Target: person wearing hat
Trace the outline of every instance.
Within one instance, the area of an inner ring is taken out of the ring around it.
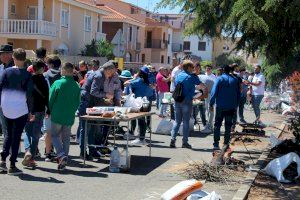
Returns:
[[[103,65],[100,69],[89,75],[86,81],[82,87],[81,94],[81,100],[87,102],[86,107],[90,108],[96,106],[121,106],[121,95],[122,93],[120,80],[116,71],[117,70],[113,61],[109,61]],[[109,128],[108,126],[102,126],[101,131],[96,131],[99,129],[95,126],[91,126],[88,132],[88,144],[106,145]],[[84,131],[84,130],[80,132],[80,148],[81,152],[80,155],[83,156],[85,150],[84,147],[84,139],[83,135]],[[90,148],[89,157],[95,157],[95,158],[99,157],[99,152],[97,152],[95,148]],[[95,136],[100,132],[101,135]],[[97,138],[100,140],[96,141],[96,139]]]
[[[216,79],[216,80],[211,91],[210,101],[209,106],[210,104],[210,111],[214,111],[214,104],[216,104],[215,120],[214,129],[214,141],[213,145],[215,150],[219,150],[220,133],[220,129],[222,125],[223,120],[225,119],[224,145],[226,145],[229,147],[231,128],[233,123],[233,119],[240,100],[240,95],[241,91],[240,89],[240,85],[238,81],[235,77],[230,74],[232,68],[227,65],[224,65],[223,68],[224,73]]]
[[[122,74],[119,76],[121,83],[121,88],[124,93],[126,92],[124,91],[125,89],[124,83],[129,80],[132,79],[133,79],[133,77],[130,71],[128,70],[124,70],[120,73]]]
[[[11,45],[5,44],[7,45],[1,45],[0,48],[0,69],[1,71],[9,67],[10,67],[14,66],[13,57],[12,59],[13,47]]]
[[[152,97],[154,91],[150,84],[149,77],[149,68],[144,66],[145,67],[142,67],[138,73],[138,74],[137,78],[130,81],[129,84],[130,89],[137,99],[137,97],[146,97],[150,103],[149,104],[146,110],[147,112],[151,111],[151,95]],[[139,136],[140,137],[131,142],[131,143],[135,145],[142,145],[146,144],[145,140],[145,136],[147,127],[146,118],[142,118],[144,119],[138,119],[138,124],[140,132]],[[135,130],[136,126],[136,120],[132,120],[131,123],[131,128],[130,133],[133,134]]]
[[[13,47],[11,45],[5,44],[7,45],[1,45],[0,48],[0,79],[2,76],[3,72],[6,68],[14,66],[14,62],[12,56],[13,51]],[[6,126],[1,106],[0,107],[0,135],[4,134],[5,136],[6,134]]]

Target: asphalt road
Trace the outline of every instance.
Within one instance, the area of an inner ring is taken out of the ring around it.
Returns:
[[[46,199],[75,200],[80,199],[121,200],[160,199],[160,195],[177,183],[185,178],[179,175],[178,169],[189,161],[193,160],[195,161],[202,160],[210,162],[212,154],[212,146],[213,138],[211,134],[202,134],[196,131],[190,139],[193,149],[184,149],[180,148],[172,149],[169,148],[170,136],[164,135],[153,134],[153,140],[152,157],[148,157],[148,147],[133,147],[128,150],[132,156],[131,169],[130,173],[109,173],[108,168],[109,158],[107,158],[92,162],[87,162],[87,167],[83,168],[82,160],[78,157],[79,153],[79,146],[73,141],[70,150],[71,160],[66,171],[62,173],[58,173],[56,163],[48,163],[41,160],[37,162],[38,166],[36,170],[23,169],[24,174],[19,176],[9,176],[5,174],[0,174],[0,199],[3,200],[11,199],[16,200],[23,200],[27,199],[34,200]],[[207,191],[215,191],[222,195],[223,199],[231,199],[239,185],[225,185],[206,183],[203,189]],[[268,112],[263,112],[263,118],[266,124],[279,126],[283,119],[280,115]],[[254,159],[258,158],[263,149],[254,146],[249,148]],[[253,121],[255,115],[250,111],[246,111],[246,120]],[[244,148],[240,148],[238,157],[247,157],[248,155]],[[160,119],[156,116],[152,118],[154,131]],[[72,133],[75,134],[78,124],[77,120],[72,129]],[[42,153],[45,145],[41,141],[39,147]],[[181,146],[181,136],[177,141],[177,146]],[[18,166],[22,169],[20,156]],[[0,144],[2,147],[3,138],[0,136]],[[122,140],[116,140],[120,144],[125,142]],[[268,129],[268,134],[275,130]],[[249,158],[246,162],[252,162]],[[24,150],[22,145],[22,152]]]

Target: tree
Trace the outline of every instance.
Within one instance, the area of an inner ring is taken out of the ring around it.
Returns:
[[[241,67],[247,68],[248,67],[246,63],[241,57],[235,56],[225,53],[224,53],[220,55],[216,58],[216,64],[217,66],[228,65],[235,63],[236,63]]]
[[[81,55],[86,56],[101,57],[105,57],[108,59],[113,59],[113,49],[114,45],[105,40],[103,40],[97,41],[93,39],[90,44],[86,44],[84,48],[81,51]]]
[[[113,51],[114,45],[105,40],[100,40],[98,43],[97,51],[98,53],[101,57],[105,57],[109,60],[113,59],[114,55],[113,56]]]
[[[276,65],[280,66],[280,71],[279,76],[283,76],[291,72],[289,64],[291,60],[295,60],[300,51],[300,20],[299,16],[300,4],[300,0],[222,0],[161,0],[159,7],[169,6],[173,7],[178,5],[182,7],[182,12],[191,16],[192,22],[187,25],[186,30],[186,34],[196,34],[201,36],[218,37],[228,37],[235,41],[237,37],[241,37],[237,42],[236,50],[246,50],[246,52],[253,55],[257,51],[264,55],[270,67]],[[297,62],[299,66],[299,60]]]

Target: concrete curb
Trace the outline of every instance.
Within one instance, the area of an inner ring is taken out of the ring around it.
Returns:
[[[232,199],[233,200],[243,200],[247,199],[250,189],[255,179],[258,174],[258,172],[249,172],[243,183],[242,183],[240,187]],[[261,169],[262,166],[264,162],[264,160],[266,160],[269,154],[271,149],[270,145],[268,145],[268,146],[263,152],[259,158],[255,166],[253,167],[260,169]],[[283,122],[280,127],[279,129],[281,130],[278,135],[275,136],[279,137],[280,136],[285,128],[286,124]]]

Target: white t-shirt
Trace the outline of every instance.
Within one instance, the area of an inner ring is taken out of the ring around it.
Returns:
[[[252,90],[253,90],[252,94],[255,95],[264,95],[265,87],[265,78],[262,73],[258,73],[260,74],[255,74],[252,80],[252,83],[256,83],[260,82],[262,83],[258,86],[252,86]]]
[[[207,72],[206,75],[207,76],[212,80],[214,81],[218,78],[213,74],[207,75]]]
[[[171,76],[172,79],[170,88],[170,92],[173,92],[175,89],[175,79],[177,76],[177,75],[183,70],[178,67],[180,66],[176,66],[172,71]]]

